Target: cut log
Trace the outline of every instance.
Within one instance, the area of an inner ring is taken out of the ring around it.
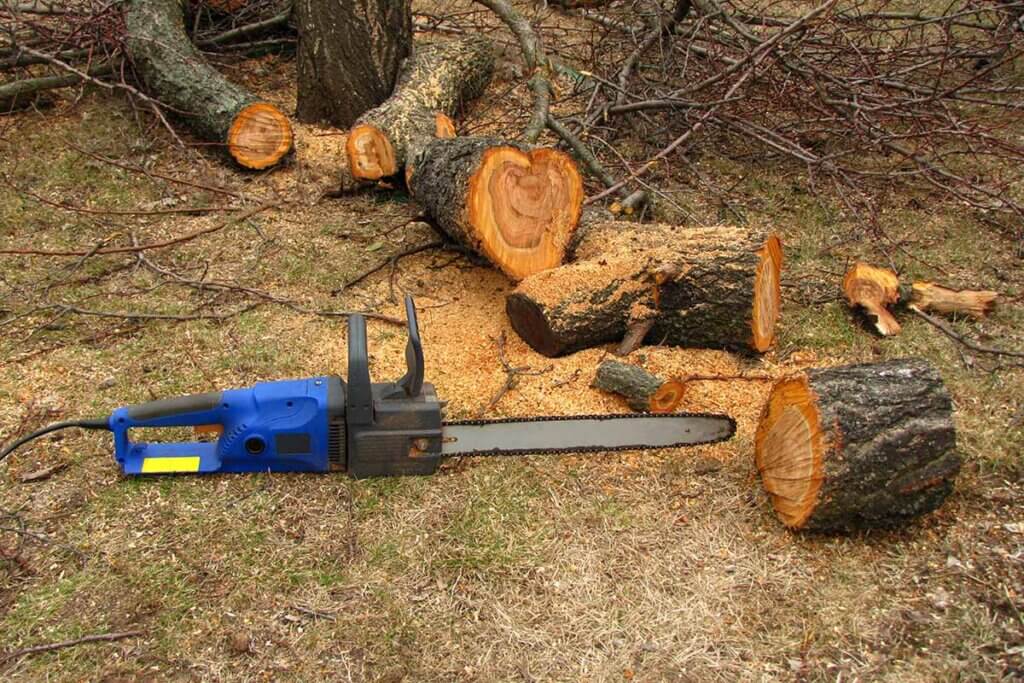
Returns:
[[[913,283],[909,296],[903,296],[908,305],[923,311],[949,315],[965,315],[980,319],[986,317],[993,309],[999,294],[994,291],[955,290],[936,283],[922,281]]]
[[[899,281],[896,273],[888,269],[878,268],[862,262],[856,262],[846,274],[843,281],[843,292],[850,306],[862,308],[873,322],[875,328],[882,336],[892,336],[901,332],[901,327],[887,307],[899,302]]]
[[[181,3],[176,0],[130,0],[125,9],[126,46],[133,65],[150,93],[161,102],[167,105],[205,140],[226,145],[228,152],[242,166],[253,169],[267,168],[281,160],[291,149],[293,137],[290,121],[276,106],[260,100],[243,88],[232,83],[210,66],[189,40],[185,32]]]
[[[353,177],[362,180],[375,180],[394,175],[406,166],[407,158],[414,156],[418,147],[433,138],[455,138],[455,128],[451,119],[463,103],[481,95],[493,75],[494,61],[491,43],[480,38],[466,40],[417,44],[413,55],[404,66],[394,93],[384,103],[362,115],[350,131],[346,146],[347,157]]]
[[[938,507],[952,491],[961,460],[956,452],[951,399],[934,367],[921,358],[812,370],[781,380],[773,387],[755,435],[755,462],[777,515],[786,526],[795,529],[824,530],[897,525]]]
[[[451,139],[432,139],[420,148],[411,159],[412,172],[407,174],[410,190],[443,231],[461,244],[483,256],[515,281],[561,263],[578,222],[583,198],[583,185],[575,163],[563,152],[546,148],[531,149],[518,143],[491,138],[462,137]]]
[[[410,1],[406,0],[364,0],[360,2],[342,2],[338,0],[294,0],[294,13],[299,35],[297,54],[297,119],[309,123],[324,122],[347,130],[364,112],[385,102],[394,89],[402,62],[409,56],[412,48],[412,22]]]
[[[613,360],[606,360],[599,365],[591,386],[595,388],[622,396],[632,410],[641,412],[666,413],[674,411],[681,401],[685,392],[685,384],[676,380],[665,381],[637,366]]]
[[[641,336],[649,343],[765,352],[773,345],[780,308],[781,244],[777,236],[739,227],[686,228],[667,225],[640,225],[615,221],[591,224],[575,249],[576,262],[527,277],[507,299],[506,309],[514,329],[530,346],[544,355],[555,356],[629,337],[634,340]]]

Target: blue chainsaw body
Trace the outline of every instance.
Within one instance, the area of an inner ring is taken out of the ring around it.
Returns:
[[[356,313],[349,318],[348,381],[332,376],[259,383],[254,387],[176,397],[116,409],[107,420],[114,435],[116,460],[126,475],[183,473],[316,472],[343,470],[356,477],[429,474],[436,470],[442,457],[442,406],[432,385],[423,381],[423,357],[413,300],[406,298],[409,339],[406,348],[407,374],[396,382],[374,383],[370,380],[365,319]],[[132,429],[192,427],[201,438],[194,442],[150,443],[131,440]]]
[[[331,394],[340,394],[342,390],[339,378],[319,377],[306,379],[259,383],[252,387],[168,399],[118,409],[110,416],[109,425],[114,434],[116,459],[126,474],[186,472],[325,472],[330,470],[329,413]],[[196,427],[198,433],[216,436],[216,440],[169,443],[138,443],[130,440],[131,429],[176,427]]]

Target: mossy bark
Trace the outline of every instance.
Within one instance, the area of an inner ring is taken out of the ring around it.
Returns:
[[[952,413],[952,402],[937,370],[924,359],[904,359],[885,362],[812,370],[805,373],[817,409],[824,438],[823,478],[816,505],[802,528],[812,530],[824,530],[897,525],[936,508],[951,494],[961,462],[955,448],[956,437]]]
[[[575,262],[527,277],[508,298],[506,308],[514,330],[537,351],[551,357],[621,339],[632,326],[654,320],[644,339],[649,343],[750,351],[755,282],[766,236],[758,231],[735,227],[686,228],[667,225],[641,225],[615,221],[590,224],[575,250]]]
[[[326,122],[342,128],[350,127],[361,114],[381,103],[392,94],[402,62],[409,56],[412,46],[412,24],[410,3],[406,0],[368,0],[364,2],[341,2],[337,0],[294,0],[294,14],[299,34],[297,54],[298,99],[296,117],[303,122]]]
[[[494,67],[494,56],[490,42],[480,38],[441,42],[424,42],[416,44],[413,56],[406,62],[393,95],[380,105],[360,116],[356,123],[373,126],[384,135],[392,147],[397,172],[405,167],[408,159],[414,157],[424,144],[437,136],[437,113],[452,118],[465,102],[480,97],[490,81]]]
[[[226,143],[229,129],[240,111],[258,99],[244,88],[231,82],[212,67],[190,41],[185,31],[182,4],[177,0],[130,0],[125,7],[126,47],[134,68],[150,94],[166,105],[199,136],[208,141]]]

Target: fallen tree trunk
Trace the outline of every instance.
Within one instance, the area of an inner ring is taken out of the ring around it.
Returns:
[[[507,299],[506,309],[514,329],[532,348],[549,357],[629,337],[633,348],[645,339],[650,343],[764,352],[773,345],[780,308],[781,243],[776,236],[738,227],[687,228],[665,225],[642,225],[620,222],[607,222],[591,225],[575,250],[576,262],[526,278]]]
[[[492,138],[463,137],[451,139],[432,139],[417,150],[406,173],[410,191],[443,230],[456,241],[486,258],[511,278],[517,280],[561,263],[578,222],[583,198],[583,185],[575,163],[565,153],[549,148],[532,149],[518,143]]]
[[[781,380],[773,387],[755,436],[755,462],[777,515],[786,526],[796,529],[826,530],[895,525],[937,508],[951,492],[961,461],[955,450],[955,431],[952,416],[952,402],[937,371],[926,360],[908,359],[814,370]]]
[[[420,146],[433,138],[455,138],[455,128],[451,119],[462,104],[481,95],[493,75],[494,58],[490,43],[481,38],[437,43],[420,43],[415,46],[414,53],[404,66],[394,93],[381,105],[364,113],[350,130],[346,145],[347,157],[353,178],[364,180],[375,180],[394,175],[406,166],[407,159],[415,155]]]
[[[685,384],[676,380],[665,381],[637,366],[613,360],[606,360],[599,365],[591,386],[604,391],[617,394],[626,399],[627,404],[632,410],[640,412],[663,413],[672,412],[680,404],[685,392]]]
[[[412,19],[410,2],[406,0],[366,0],[359,2],[341,2],[337,0],[294,0],[294,15],[299,35],[297,59],[297,119],[307,123],[326,122],[340,128],[349,128],[361,114],[385,101],[393,92],[401,64],[408,56],[412,47]]]
[[[290,121],[275,105],[263,102],[243,88],[230,82],[208,64],[186,35],[181,4],[176,0],[132,0],[125,8],[126,42],[128,53],[135,68],[150,93],[184,119],[193,130],[205,140],[226,144],[229,154],[242,166],[253,169],[267,168],[279,162],[291,148],[293,136]]]

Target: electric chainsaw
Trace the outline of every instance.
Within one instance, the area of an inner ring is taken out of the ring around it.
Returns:
[[[443,406],[431,384],[424,382],[424,360],[413,299],[405,298],[408,331],[405,375],[396,382],[372,383],[369,370],[365,319],[360,314],[349,317],[348,380],[332,376],[259,383],[252,387],[171,398],[119,408],[106,418],[57,423],[16,441],[0,453],[0,459],[25,442],[64,427],[111,430],[114,435],[115,458],[125,474],[245,472],[312,472],[345,471],[355,477],[433,474],[443,459],[453,456],[514,455],[613,451],[676,447],[721,441],[732,437],[736,422],[724,415],[686,413],[522,418],[444,422]],[[130,429],[192,427],[208,439],[182,443],[146,443],[130,441]]]

